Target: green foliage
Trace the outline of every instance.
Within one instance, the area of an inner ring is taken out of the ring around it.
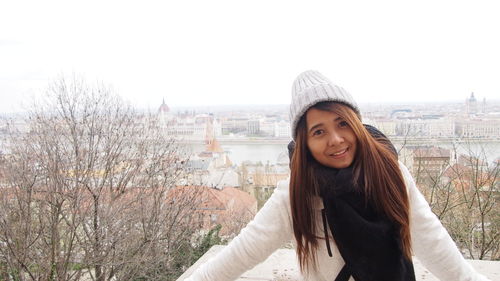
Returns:
[[[201,242],[195,247],[194,246],[193,257],[194,262],[196,261],[208,251],[211,247],[215,245],[219,245],[224,243],[223,239],[219,236],[219,233],[222,227],[220,224],[211,229],[206,235],[205,235],[201,238]]]
[[[145,281],[152,280],[151,276],[164,276],[161,280],[174,281],[181,275],[201,257],[213,246],[223,244],[226,242],[218,235],[222,227],[221,225],[217,225],[206,234],[197,239],[196,243],[191,243],[186,240],[182,244],[175,252],[171,254],[172,261],[170,266],[167,266],[163,263],[159,263],[148,272],[133,279],[135,281]]]
[[[274,189],[272,188],[267,188],[255,186],[255,196],[257,200],[257,207],[259,211],[271,196],[273,193]]]

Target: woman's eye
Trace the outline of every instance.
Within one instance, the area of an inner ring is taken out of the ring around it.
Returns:
[[[313,133],[314,136],[321,135],[323,132],[323,130],[315,130]]]
[[[347,127],[350,125],[345,121],[341,121],[340,123],[339,121],[339,125],[342,129],[343,127]]]

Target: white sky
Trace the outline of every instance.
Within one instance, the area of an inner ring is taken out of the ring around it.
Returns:
[[[141,107],[157,108],[164,97],[169,106],[232,104],[289,104],[292,82],[299,73],[308,69],[316,69],[350,92],[358,102],[388,102],[464,100],[473,90],[478,99],[500,99],[500,4],[495,1],[442,1],[438,0],[402,1],[331,1],[218,0],[144,1],[17,1],[3,1],[0,5],[0,113],[18,110],[21,101],[42,93],[49,81],[63,74],[81,74],[91,81],[99,80],[112,86],[124,98]]]

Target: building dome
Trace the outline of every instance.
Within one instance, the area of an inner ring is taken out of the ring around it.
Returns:
[[[476,99],[474,95],[474,92],[472,92],[470,98],[469,97],[469,102],[476,102]]]
[[[478,113],[478,106],[477,101],[475,97],[473,91],[468,99],[466,99],[466,110],[469,115]]]
[[[169,113],[170,111],[170,110],[166,103],[165,102],[164,98],[163,101],[161,105],[158,110],[159,113]]]

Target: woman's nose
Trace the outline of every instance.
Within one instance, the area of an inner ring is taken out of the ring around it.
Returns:
[[[344,138],[339,134],[335,132],[334,132],[330,134],[328,141],[328,145],[330,146],[334,146],[340,144],[344,141]]]

